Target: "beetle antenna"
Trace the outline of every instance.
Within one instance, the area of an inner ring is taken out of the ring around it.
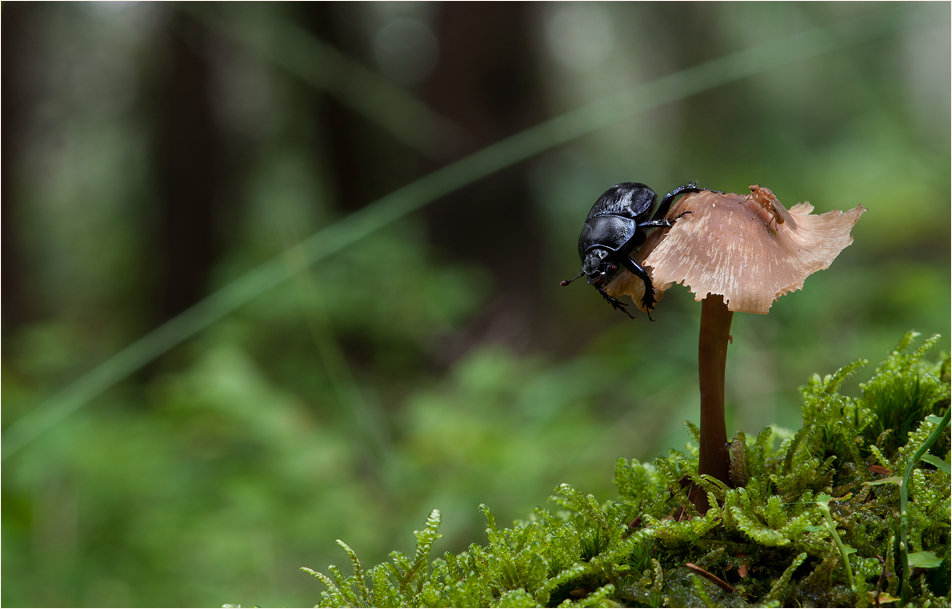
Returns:
[[[571,283],[585,274],[583,270],[577,276],[569,280],[564,280],[560,282],[561,287],[562,286],[567,286]]]

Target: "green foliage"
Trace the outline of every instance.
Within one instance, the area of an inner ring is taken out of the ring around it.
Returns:
[[[869,606],[901,600],[916,606],[949,606],[950,477],[947,469],[920,458],[948,435],[949,355],[942,353],[939,365],[927,365],[922,359],[937,337],[906,353],[915,334],[909,333],[862,387],[861,399],[837,393],[843,382],[866,362],[855,362],[826,377],[814,376],[802,390],[804,426],[795,436],[768,427],[746,446],[749,477],[746,487],[725,488],[697,475],[696,458],[673,451],[649,464],[619,458],[614,472],[619,498],[604,503],[564,483],[550,500],[555,510],[537,508],[528,519],[500,529],[488,507],[479,507],[487,520],[488,544],[430,561],[430,547],[439,536],[440,514],[435,509],[418,537],[413,562],[400,553],[366,573],[351,549],[341,543],[353,565],[353,575],[346,578],[331,565],[331,577],[305,569],[325,585],[321,606],[488,606],[492,607],[683,606]],[[695,511],[681,482],[689,481],[719,500],[703,517]],[[730,593],[685,566],[690,562],[728,583]],[[912,498],[900,519],[900,490],[906,486]],[[885,411],[890,406],[902,410],[901,417]],[[906,468],[905,477],[888,475]],[[907,440],[895,447],[895,437]]]
[[[875,376],[861,386],[863,393],[862,401],[875,417],[866,428],[864,435],[867,442],[879,444],[889,453],[906,444],[909,433],[926,417],[937,413],[949,406],[948,360],[944,360],[939,365],[931,367],[922,366],[921,361],[926,352],[936,345],[940,336],[933,336],[911,353],[903,353],[916,334],[908,332],[898,347],[876,371]],[[887,433],[885,438],[877,443],[879,436]]]

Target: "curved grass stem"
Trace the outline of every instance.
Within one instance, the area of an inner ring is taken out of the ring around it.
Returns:
[[[947,408],[943,416],[938,422],[937,426],[926,440],[907,462],[900,486],[900,559],[901,603],[906,604],[909,588],[908,584],[910,570],[909,561],[908,525],[909,518],[908,507],[909,484],[914,469],[919,460],[923,458],[937,441],[946,427],[950,425],[950,415],[952,415],[952,408]]]

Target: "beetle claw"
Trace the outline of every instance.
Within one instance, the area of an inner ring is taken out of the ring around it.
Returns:
[[[614,308],[623,312],[627,315],[632,319],[636,319],[627,309],[627,305],[619,300],[609,295],[600,288],[596,287],[598,291]]]
[[[655,321],[651,316],[651,312],[657,303],[657,300],[653,297],[652,293],[649,298],[648,293],[649,288],[646,284],[646,295],[642,299],[642,306],[648,316],[650,321]]]

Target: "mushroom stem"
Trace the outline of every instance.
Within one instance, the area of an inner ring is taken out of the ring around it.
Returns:
[[[699,341],[699,377],[701,412],[700,421],[699,474],[708,474],[730,485],[729,470],[730,464],[724,410],[724,395],[727,348],[731,339],[730,330],[733,314],[726,305],[722,295],[709,294],[702,301]],[[701,514],[705,513],[709,507],[706,493],[699,489],[694,503]]]

